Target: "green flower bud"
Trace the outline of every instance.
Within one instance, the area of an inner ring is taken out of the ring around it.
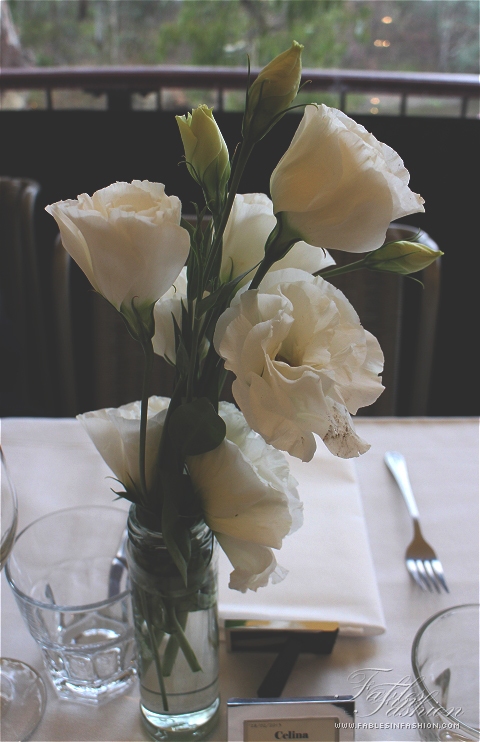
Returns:
[[[419,243],[406,241],[399,241],[386,244],[378,249],[368,254],[364,260],[364,266],[370,270],[390,272],[406,275],[419,271],[427,267],[437,259],[443,255],[442,251],[435,250]]]
[[[218,126],[212,114],[212,109],[205,105],[201,105],[185,116],[176,116],[184,148],[187,166],[190,173],[204,191],[208,203],[221,201],[230,175],[230,165],[228,149]]]
[[[253,142],[259,141],[272,127],[280,118],[279,114],[285,111],[297,95],[301,77],[301,56],[303,45],[293,41],[291,48],[274,58],[260,73],[249,89],[248,98],[243,124],[243,137]]]

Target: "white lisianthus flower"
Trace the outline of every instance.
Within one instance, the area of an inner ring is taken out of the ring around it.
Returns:
[[[187,230],[180,226],[181,212],[181,203],[176,196],[166,196],[163,184],[134,180],[131,184],[118,182],[96,192],[91,196],[82,193],[77,200],[60,201],[45,208],[57,221],[64,247],[86,275],[95,290],[101,294],[118,310],[130,310],[132,299],[136,300],[137,308],[149,307],[171,287],[185,263],[189,253],[190,239]]]
[[[422,198],[408,187],[409,175],[401,159],[393,149],[378,140],[363,127],[340,111],[323,105],[307,105],[301,122],[288,149],[271,175],[270,187],[275,213],[284,212],[289,233],[319,247],[355,252],[368,252],[382,246],[390,222],[412,213],[424,211]]]
[[[156,303],[154,309],[155,334],[152,340],[155,353],[163,357],[169,362],[174,364],[176,356],[174,327],[172,314],[181,329],[182,323],[182,300],[186,308],[187,304],[187,269],[183,268],[173,285]]]
[[[237,375],[232,387],[233,394],[249,425],[263,436],[268,443],[305,461],[312,459],[316,446],[314,433],[318,434],[332,453],[343,458],[358,456],[370,447],[355,434],[350,416],[361,407],[374,403],[383,389],[379,376],[383,367],[383,355],[377,340],[361,326],[359,317],[343,293],[320,277],[314,277],[303,271],[288,269],[267,274],[257,290],[241,291],[218,320],[214,340],[215,349],[225,361],[225,368]]]
[[[222,259],[220,275],[222,282],[235,278],[258,264],[264,258],[266,241],[276,224],[272,201],[264,193],[252,193],[250,194],[237,194],[224,233]],[[301,240],[295,244],[284,258],[274,264],[273,270],[294,267],[313,273],[336,263],[329,254]],[[239,283],[239,288],[252,280],[254,270]]]
[[[187,463],[194,487],[201,498],[205,519],[234,568],[230,578],[229,587],[245,593],[247,589],[256,591],[260,587],[265,586],[270,579],[275,583],[284,578],[286,571],[278,566],[272,550],[281,548],[283,538],[300,527],[303,519],[302,508],[296,489],[297,482],[290,474],[288,465],[284,456],[268,444],[247,425],[241,412],[232,403],[220,402],[219,413],[226,423],[226,438],[217,448],[205,454],[189,457]]]
[[[139,457],[141,403],[137,401],[117,408],[107,408],[78,415],[77,419],[81,422],[100,454],[115,476],[124,486],[127,491],[133,488],[140,490]],[[149,400],[148,409],[146,446],[146,481],[148,490],[153,482],[165,417],[170,400],[168,398],[152,396]]]

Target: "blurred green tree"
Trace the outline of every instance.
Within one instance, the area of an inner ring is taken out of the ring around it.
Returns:
[[[34,0],[8,0],[23,47],[32,52],[38,65],[83,65],[171,63],[182,64],[245,66],[247,53],[253,65],[263,65],[276,54],[289,46],[293,38],[305,44],[304,65],[308,67],[467,72],[479,72],[478,34],[480,6],[477,0]]]

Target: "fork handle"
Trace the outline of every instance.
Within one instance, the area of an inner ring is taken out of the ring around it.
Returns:
[[[410,515],[415,521],[419,521],[419,511],[414,497],[409,478],[405,459],[401,453],[394,451],[390,451],[385,454],[384,459],[386,464],[393,476],[404,498]]]

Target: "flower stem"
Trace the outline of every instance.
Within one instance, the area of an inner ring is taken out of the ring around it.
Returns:
[[[313,274],[315,276],[319,275],[323,278],[327,279],[336,276],[341,275],[358,270],[366,267],[365,264],[366,258],[362,258],[362,259],[346,265],[331,269],[332,270],[324,269],[320,270]]]
[[[277,222],[274,228],[270,234],[265,245],[265,255],[256,272],[250,284],[249,289],[253,290],[258,288],[260,283],[266,274],[275,263],[284,257],[299,239],[298,233],[290,228],[284,212],[279,212],[275,214]]]
[[[201,318],[197,317],[194,313],[193,322],[192,341],[190,353],[190,359],[188,372],[186,398],[187,396],[187,402],[192,401],[193,397],[195,376],[197,361],[197,357],[199,342]]]
[[[163,661],[163,677],[169,677],[173,669],[180,645],[178,639],[177,634],[172,634],[169,638],[165,649]],[[189,614],[187,610],[177,613],[178,622],[184,631],[185,629]]]
[[[148,597],[143,589],[139,588],[139,592],[142,605],[142,611],[146,620],[147,628],[152,656],[155,664],[157,677],[164,707],[164,711],[168,712],[169,710],[168,702],[162,670],[161,662],[153,629],[152,619],[148,602]]]
[[[241,178],[249,157],[254,147],[254,143],[243,141],[240,146],[238,157],[232,176],[227,198],[220,223],[215,235],[211,251],[207,262],[205,274],[206,281],[209,280],[212,269],[216,262],[217,254],[221,246],[223,236],[228,219],[231,211]]]
[[[148,499],[148,495],[146,477],[146,439],[148,415],[148,400],[154,357],[153,345],[151,339],[142,343],[145,359],[142,391],[140,429],[139,458],[139,471],[142,494],[146,503]]]
[[[182,626],[177,617],[175,606],[174,604],[169,604],[167,608],[169,615],[169,619],[175,628],[175,636],[192,672],[196,672],[203,671],[194,652],[185,634]]]

